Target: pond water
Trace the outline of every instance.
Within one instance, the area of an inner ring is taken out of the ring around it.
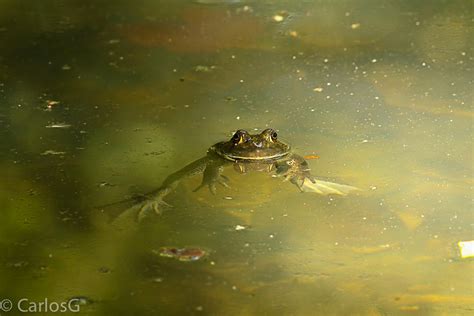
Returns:
[[[473,241],[473,171],[472,4],[468,1],[298,1],[58,1],[1,1],[0,6],[0,157],[2,180],[0,184],[0,308],[15,315],[26,308],[53,315],[56,305],[75,299],[83,315],[472,315],[474,311],[473,259],[460,254],[459,241]],[[301,193],[296,186],[261,172],[237,173],[231,168],[224,170],[231,188],[219,187],[215,196],[205,189],[193,193],[202,176],[185,178],[165,199],[171,206],[138,222],[130,203],[99,207],[156,189],[168,175],[204,155],[211,144],[228,139],[241,127],[253,132],[272,127],[300,156],[307,156],[312,174],[318,179],[351,185],[362,190],[344,196]]]

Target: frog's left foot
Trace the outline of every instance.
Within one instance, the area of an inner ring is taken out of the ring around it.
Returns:
[[[161,215],[163,209],[168,208],[173,206],[163,201],[161,196],[157,197],[149,197],[141,196],[142,200],[136,203],[124,211],[113,220],[114,223],[119,223],[125,220],[131,219],[140,223],[144,220],[154,215]]]
[[[294,184],[303,192],[303,186],[306,180],[310,182],[315,183],[315,179],[313,177],[310,173],[310,170],[306,162],[298,157],[297,157],[287,160],[282,163],[277,165],[277,170],[276,177],[283,177],[285,181],[289,181]]]
[[[231,187],[228,185],[229,179],[225,176],[221,174],[219,174],[214,177],[207,178],[203,178],[201,185],[199,185],[194,191],[193,189],[194,192],[198,191],[202,188],[207,185],[211,193],[215,195],[217,190],[216,188],[216,184],[218,183],[227,188]]]
[[[142,202],[138,205],[139,211],[138,209],[137,220],[139,222],[141,222],[152,214],[159,215],[163,214],[162,213],[163,208],[169,208],[173,206],[164,201],[160,198],[157,199],[149,199]]]
[[[315,183],[315,182],[314,178],[310,175],[309,175],[302,173],[289,173],[281,176],[285,177],[283,181],[289,181],[293,184],[297,186],[301,191],[305,191],[303,189],[305,181]]]

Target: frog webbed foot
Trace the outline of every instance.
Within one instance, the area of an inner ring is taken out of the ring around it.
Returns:
[[[279,163],[276,166],[276,177],[283,177],[285,181],[289,181],[294,184],[302,191],[306,178],[313,183],[317,182],[310,173],[309,167],[306,161],[302,158],[298,156],[294,156],[289,159]]]
[[[211,193],[215,195],[217,190],[216,185],[218,183],[227,188],[229,188],[230,187],[228,183],[229,181],[228,177],[220,174],[213,177],[209,177],[211,178],[204,177],[202,182],[197,188],[192,191],[195,192],[207,185]]]
[[[157,215],[161,215],[164,208],[169,208],[173,207],[173,206],[164,201],[160,197],[158,198],[152,198],[142,201],[141,203],[137,205],[138,209],[138,211],[137,218],[138,222],[142,222],[145,218],[147,218],[153,214]]]
[[[361,190],[355,187],[321,180],[317,180],[310,174],[310,170],[307,162],[301,157],[294,154],[291,158],[280,162],[276,166],[276,177],[284,177],[284,181],[289,181],[294,184],[303,192],[312,192],[324,195],[334,194],[339,195],[346,195],[351,192]]]
[[[207,164],[204,170],[201,184],[193,191],[195,192],[199,190],[205,186],[207,186],[212,194],[216,194],[216,187],[218,183],[225,187],[229,187],[228,183],[229,179],[222,174],[224,169],[224,163],[220,160],[210,160]]]
[[[308,177],[302,174],[298,174],[290,176],[286,178],[285,179],[286,182],[289,179],[290,182],[295,185],[303,192],[303,186],[305,182],[306,179],[310,180],[313,183],[315,183],[315,180],[311,177],[312,176]]]

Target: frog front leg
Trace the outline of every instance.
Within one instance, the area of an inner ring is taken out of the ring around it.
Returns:
[[[224,169],[224,167],[228,162],[220,158],[216,158],[214,159],[210,159],[206,166],[206,167],[203,173],[203,178],[201,184],[193,191],[195,192],[199,190],[205,186],[207,186],[212,194],[216,195],[216,187],[217,183],[218,183],[225,187],[229,187],[228,183],[229,179],[222,174]]]
[[[311,175],[309,166],[305,159],[299,155],[293,154],[289,158],[279,161],[275,163],[276,171],[276,176],[284,177],[284,181],[289,181],[294,184],[302,191],[306,178],[313,183],[315,183],[315,178]]]
[[[281,176],[295,185],[303,192],[311,192],[323,195],[346,195],[354,191],[360,191],[359,188],[347,185],[316,179],[310,174],[310,169],[308,164],[303,157],[293,154],[288,158],[275,163],[277,176]]]

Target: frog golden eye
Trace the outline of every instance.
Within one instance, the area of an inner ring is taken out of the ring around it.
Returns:
[[[272,142],[277,140],[277,135],[276,131],[271,128],[267,128],[261,133],[262,137],[263,137],[268,141]]]
[[[231,141],[235,144],[241,143],[240,142],[242,138],[242,135],[238,132],[236,132],[231,139]]]
[[[235,145],[240,144],[246,141],[247,137],[247,132],[244,130],[238,130],[233,136],[231,139],[231,140]]]

